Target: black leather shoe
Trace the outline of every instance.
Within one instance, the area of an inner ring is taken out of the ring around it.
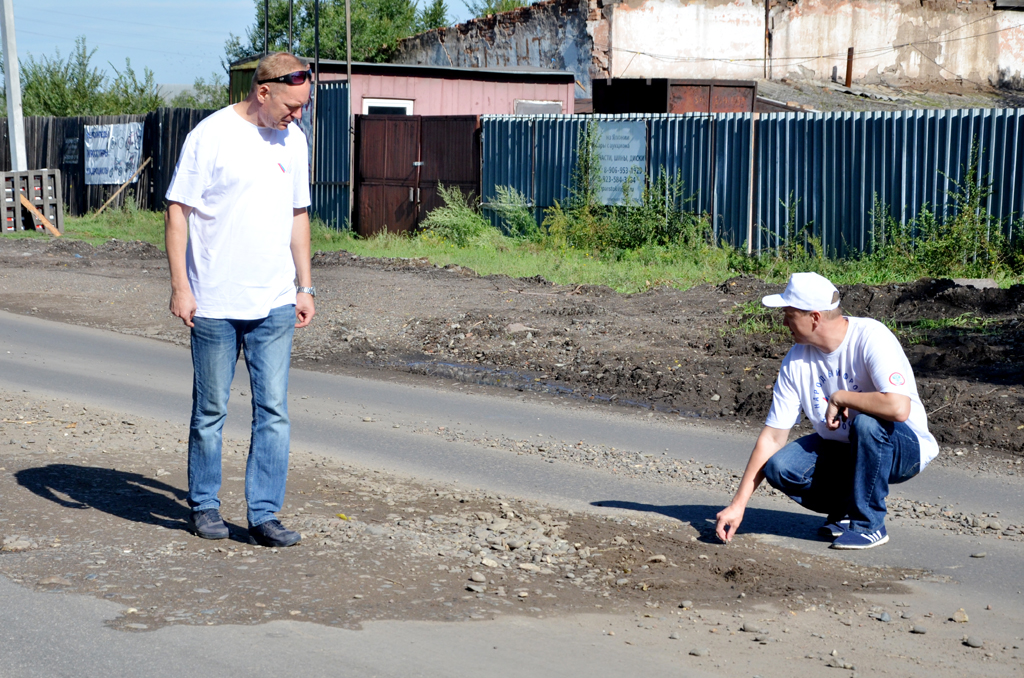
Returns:
[[[229,537],[229,530],[219,513],[219,509],[207,509],[191,512],[188,518],[187,523],[188,529],[196,535],[205,539],[223,539]]]
[[[301,536],[298,532],[286,529],[278,520],[273,519],[255,526],[249,527],[249,543],[266,547],[287,547],[300,542]]]

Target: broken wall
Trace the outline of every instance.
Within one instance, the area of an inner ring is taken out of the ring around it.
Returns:
[[[392,63],[476,68],[509,69],[528,67],[570,71],[575,74],[577,83],[575,97],[590,97],[593,41],[587,30],[588,0],[550,0],[515,10],[470,21],[453,27],[436,29],[402,40],[391,59]]]
[[[953,81],[986,85],[1010,85],[1024,81],[1024,12],[994,10],[992,2],[970,0],[780,0],[770,4],[768,72],[771,78],[792,77],[824,80],[830,78],[835,67],[841,78],[845,76],[847,48],[854,47],[853,80],[865,83],[922,84],[939,81]],[[765,77],[765,8],[763,0],[624,0],[601,8],[602,20],[609,15],[609,70],[611,77],[748,79]]]

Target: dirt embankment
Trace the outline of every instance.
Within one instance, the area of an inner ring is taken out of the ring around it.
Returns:
[[[316,255],[317,276],[335,277],[337,269],[354,267],[420,278],[423,285],[460,284],[467,290],[467,298],[449,313],[420,312],[405,318],[400,333],[370,334],[343,323],[337,336],[350,350],[319,353],[314,346],[303,347],[309,357],[329,361],[359,360],[378,365],[533,390],[571,392],[579,396],[721,420],[739,418],[763,420],[770,405],[773,380],[792,339],[779,320],[759,307],[760,297],[782,289],[755,278],[739,277],[718,285],[703,285],[684,291],[663,287],[641,294],[623,295],[606,288],[590,286],[560,287],[539,279],[479,278],[471,271],[457,267],[439,270],[423,260],[387,260],[359,258],[344,252]],[[907,284],[843,286],[843,308],[847,314],[879,318],[896,329],[914,369],[932,430],[944,447],[983,447],[1024,454],[1024,285],[1005,289],[979,289],[957,285],[951,280],[926,279]],[[342,315],[355,318],[359,311],[344,311]]]
[[[760,296],[782,289],[755,278],[743,277],[681,291],[666,287],[628,296],[597,286],[557,286],[544,280],[483,276],[457,266],[438,268],[424,259],[374,259],[340,252],[314,255],[314,278],[320,292],[315,323],[296,335],[295,360],[308,368],[334,370],[356,367],[439,376],[530,391],[565,393],[591,400],[656,409],[723,422],[762,422],[770,404],[772,383],[791,340],[777,317],[759,307]],[[924,279],[912,283],[841,288],[846,313],[879,318],[895,328],[913,365],[932,431],[946,451],[963,453],[978,448],[1024,456],[1024,285],[1002,290],[958,286],[950,280]],[[0,240],[0,287],[4,293],[0,308],[187,343],[187,332],[166,312],[166,263],[153,245],[112,241],[97,249],[78,241]],[[111,291],[121,313],[110,315]]]

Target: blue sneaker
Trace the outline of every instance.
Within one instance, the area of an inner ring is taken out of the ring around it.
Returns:
[[[860,550],[869,549],[886,543],[889,539],[885,527],[883,526],[877,530],[870,533],[861,533],[848,529],[842,534],[831,544],[831,548],[843,550]]]
[[[286,547],[291,546],[299,542],[301,538],[300,533],[286,529],[276,518],[249,528],[249,543],[266,547]]]
[[[834,539],[839,537],[850,529],[850,519],[832,519],[830,516],[826,521],[818,530],[819,536],[829,539]]]
[[[205,509],[191,512],[187,520],[187,528],[197,536],[206,539],[224,539],[229,537],[229,530],[220,515],[218,509]]]

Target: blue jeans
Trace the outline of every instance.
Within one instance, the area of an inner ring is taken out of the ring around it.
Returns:
[[[917,436],[905,423],[888,421],[864,414],[858,414],[851,422],[850,443],[827,440],[816,434],[802,437],[786,445],[770,458],[765,467],[765,476],[770,484],[809,510],[826,514],[834,521],[848,516],[854,531],[869,533],[881,528],[886,514],[885,500],[889,492],[889,485],[907,481],[920,471],[920,446]]]
[[[267,318],[252,320],[215,319],[196,317],[191,333],[191,347],[194,369],[193,399],[188,452],[188,504],[195,510],[220,508],[218,493],[221,483],[222,429],[226,418],[230,389],[239,355],[243,351],[250,378],[253,415],[250,447],[247,462],[245,486],[249,526],[255,526],[273,519],[283,504],[288,466],[290,439],[290,425],[287,403],[288,376],[295,319],[294,305],[285,305],[271,310]]]

